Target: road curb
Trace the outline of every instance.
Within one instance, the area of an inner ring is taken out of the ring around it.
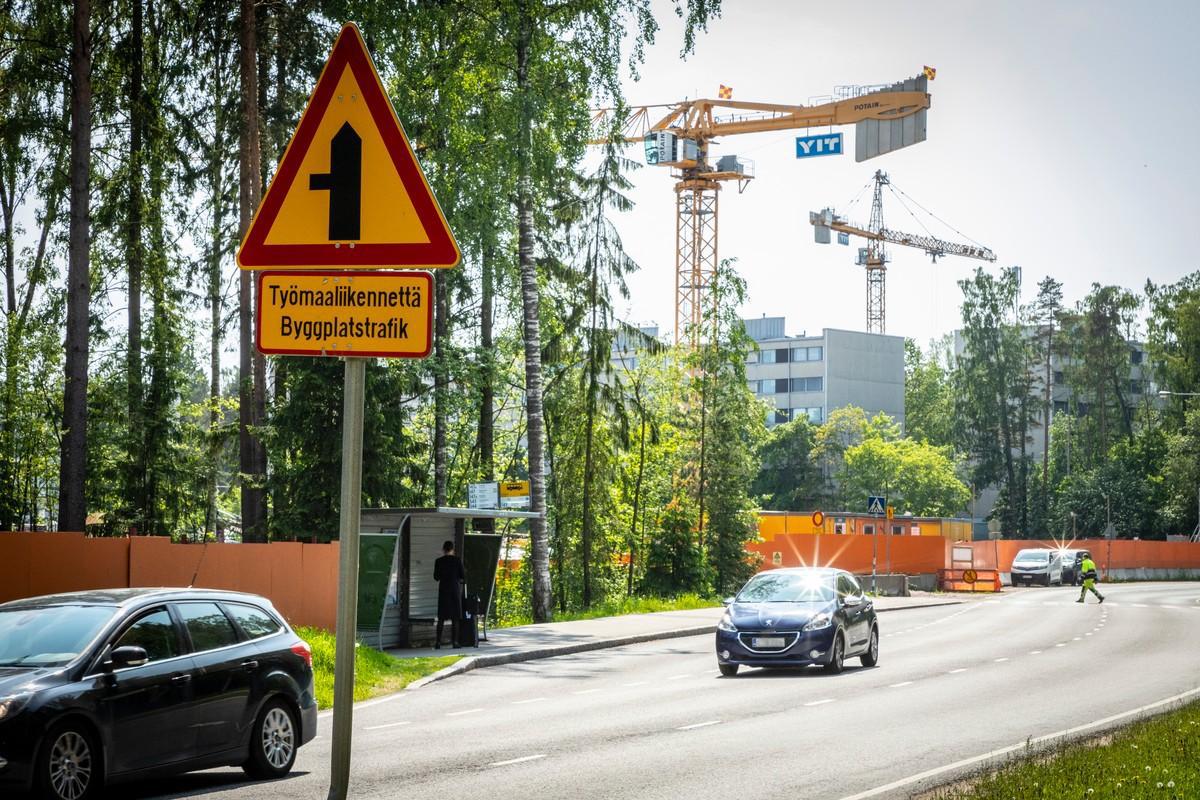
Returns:
[[[409,683],[402,691],[410,691],[476,669],[541,659],[601,649],[607,649],[645,642],[709,634],[715,632],[715,624],[637,634],[567,645],[544,647],[530,650],[491,655],[467,656],[454,664],[425,677]],[[962,604],[968,601],[962,599],[949,599],[941,601],[886,609],[877,609],[877,613],[883,613]]]

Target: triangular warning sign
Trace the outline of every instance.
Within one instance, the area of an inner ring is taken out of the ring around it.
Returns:
[[[241,269],[304,268],[454,267],[460,260],[460,251],[416,158],[355,24],[343,26],[296,130],[239,249],[237,259]]]

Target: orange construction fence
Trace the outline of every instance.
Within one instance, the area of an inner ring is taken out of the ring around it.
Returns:
[[[878,573],[931,574],[945,568],[949,562],[951,541],[939,536],[886,536],[840,535],[801,533],[779,533],[772,535],[764,535],[762,541],[748,545],[749,550],[762,556],[761,568],[807,566],[837,567],[858,574],[871,573],[873,556]]]
[[[1118,539],[1082,539],[1064,543],[1053,540],[1006,540],[969,542],[974,554],[973,565],[978,569],[993,569],[1009,573],[1014,558],[1020,550],[1028,548],[1064,548],[1089,550],[1100,571],[1143,568],[1154,569],[1200,569],[1200,542],[1173,542]],[[958,543],[960,547],[969,543]]]
[[[190,586],[249,592],[268,597],[291,624],[315,626],[333,630],[337,619],[338,544],[310,544],[283,542],[267,544],[174,544],[162,537],[89,538],[79,533],[0,532],[0,602],[38,595],[99,588]]]

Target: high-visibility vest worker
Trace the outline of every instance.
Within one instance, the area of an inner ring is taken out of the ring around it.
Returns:
[[[1084,557],[1081,566],[1081,575],[1083,582],[1079,599],[1075,602],[1081,603],[1085,603],[1086,592],[1090,590],[1094,594],[1099,598],[1099,602],[1103,603],[1105,597],[1094,587],[1098,576],[1096,565],[1089,555]]]

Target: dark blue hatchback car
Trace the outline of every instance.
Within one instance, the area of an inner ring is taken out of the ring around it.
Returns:
[[[749,580],[736,597],[727,602],[728,607],[716,630],[716,653],[721,673],[726,676],[736,675],[740,666],[767,667],[793,667],[820,664],[830,673],[841,673],[846,659],[858,656],[865,667],[876,666],[879,656],[879,633],[875,608],[853,575],[843,570],[828,568],[787,568],[761,572]]]

